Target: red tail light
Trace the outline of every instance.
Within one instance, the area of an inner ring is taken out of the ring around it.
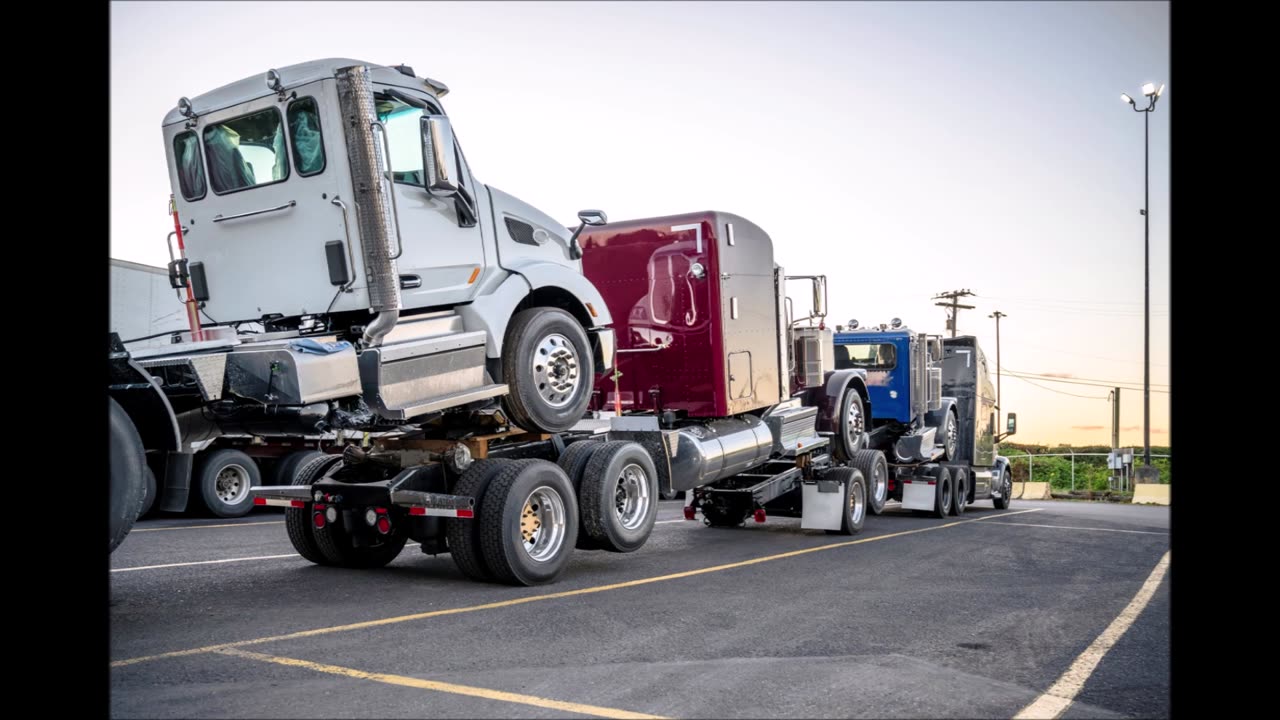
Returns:
[[[313,522],[314,526],[318,529],[323,529],[326,525],[326,519],[323,512],[317,512],[313,514]]]
[[[389,533],[391,528],[391,523],[388,517],[382,514],[378,519],[376,525],[378,532],[385,535]]]
[[[267,505],[267,501],[265,497],[255,497],[253,503],[256,506],[263,506]]]
[[[760,523],[764,523],[766,520],[766,513],[763,508],[759,508],[754,511],[754,518],[755,522]]]
[[[687,520],[695,520],[696,510],[692,505],[683,507],[684,518]]]

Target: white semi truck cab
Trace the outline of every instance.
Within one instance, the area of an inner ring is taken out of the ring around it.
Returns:
[[[277,68],[180,101],[162,121],[176,226],[170,237],[170,283],[189,294],[191,329],[173,336],[173,344],[129,350],[129,338],[111,337],[112,485],[112,550],[132,525],[132,488],[114,489],[142,477],[145,453],[163,453],[162,509],[186,506],[192,444],[222,433],[300,435],[337,429],[372,431],[446,424],[461,410],[495,414],[529,432],[563,432],[581,419],[591,398],[592,377],[612,364],[614,343],[608,306],[582,272],[578,234],[588,225],[605,224],[604,212],[582,211],[577,231],[473,176],[441,103],[447,87],[404,66],[388,67],[338,57]]]

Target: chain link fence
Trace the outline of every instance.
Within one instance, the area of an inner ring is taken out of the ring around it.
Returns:
[[[1109,469],[1107,462],[1109,452],[1038,452],[1009,448],[1001,450],[1001,455],[1009,458],[1014,483],[1049,482],[1051,492],[1065,496],[1122,496],[1131,494],[1133,487],[1132,467],[1127,471]],[[1152,453],[1152,464],[1159,469],[1161,484],[1171,484],[1171,454]],[[1134,467],[1141,463],[1141,452],[1134,452]]]

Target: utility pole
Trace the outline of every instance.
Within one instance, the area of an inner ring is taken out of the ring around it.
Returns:
[[[935,305],[943,307],[950,308],[949,317],[947,325],[951,333],[951,337],[956,337],[957,327],[957,317],[959,309],[974,309],[973,305],[958,305],[958,298],[975,295],[970,291],[966,289],[964,290],[947,292],[936,295],[933,299],[941,299],[946,298],[950,302],[935,303]]]
[[[1120,388],[1116,386],[1111,393],[1112,409],[1112,438],[1111,445],[1113,449],[1119,448],[1119,432],[1120,410]]]
[[[1001,380],[1002,366],[1000,360],[1000,319],[1008,315],[996,310],[989,317],[996,319],[997,359],[997,398],[996,407],[998,411],[1002,408],[1001,401]]]

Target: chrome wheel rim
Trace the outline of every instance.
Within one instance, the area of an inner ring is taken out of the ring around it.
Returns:
[[[221,501],[230,505],[235,505],[243,501],[249,493],[250,484],[248,471],[242,465],[235,464],[226,466],[219,471],[215,481],[215,494]]]
[[[865,428],[865,421],[861,409],[860,404],[851,399],[849,405],[846,421],[846,425],[847,445],[851,450],[857,447]]]
[[[555,557],[562,547],[565,535],[565,508],[563,500],[558,492],[548,486],[539,486],[528,495],[523,505],[520,521],[520,534],[518,539],[523,549],[534,561],[545,562]]]
[[[872,464],[871,494],[874,502],[877,506],[881,505],[885,502],[887,494],[887,465],[877,462]]]
[[[854,526],[860,524],[865,514],[865,496],[862,484],[851,484],[849,495],[850,510]]]
[[[542,339],[535,350],[532,362],[532,368],[536,386],[541,399],[550,407],[559,408],[568,405],[572,400],[581,382],[581,368],[576,350],[571,342],[566,336],[553,332]]]
[[[942,506],[945,510],[950,507],[951,501],[952,487],[950,482],[945,483],[939,482],[940,487],[940,491],[942,494]]]
[[[622,469],[615,483],[614,511],[621,525],[628,530],[634,530],[641,526],[648,513],[651,502],[649,483],[645,469],[631,462]]]
[[[948,459],[954,459],[958,443],[958,439],[956,435],[954,417],[948,413],[945,429],[945,447]]]

